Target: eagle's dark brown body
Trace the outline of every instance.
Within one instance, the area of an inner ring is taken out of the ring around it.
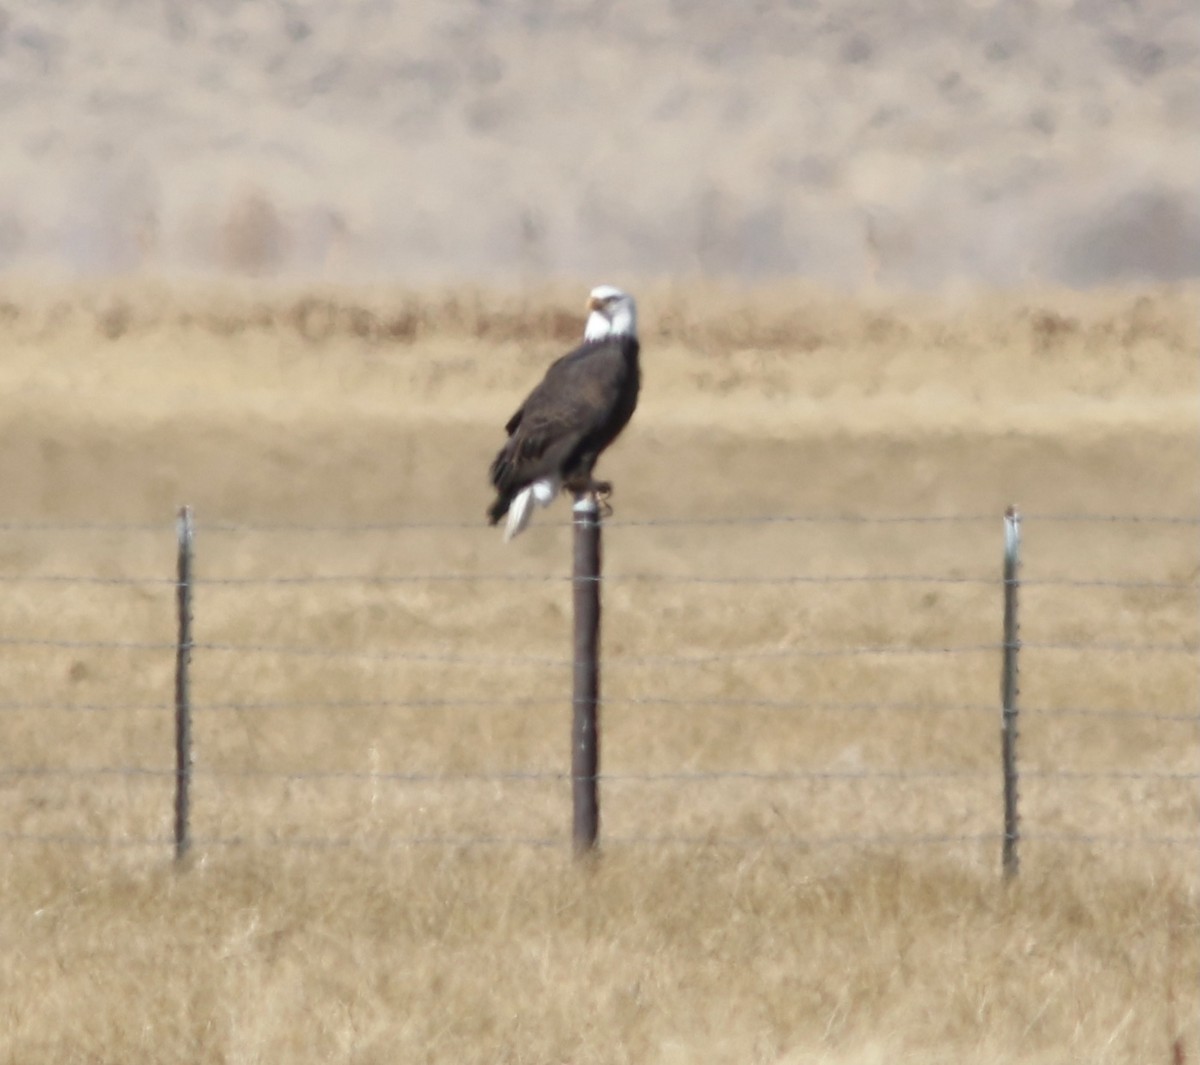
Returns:
[[[515,496],[534,482],[548,479],[574,492],[593,490],[592,472],[597,459],[627,425],[636,407],[640,387],[639,342],[635,335],[614,334],[587,342],[555,361],[505,427],[509,437],[490,467],[490,480],[498,495],[487,511],[492,525],[505,517]]]

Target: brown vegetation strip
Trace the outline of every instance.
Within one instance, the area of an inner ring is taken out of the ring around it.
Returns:
[[[717,351],[740,348],[813,352],[826,347],[863,346],[882,349],[926,340],[939,346],[1001,344],[1016,340],[1050,354],[1078,347],[1131,346],[1153,337],[1177,349],[1194,343],[1197,333],[1192,289],[1187,286],[1088,292],[1044,290],[967,298],[950,314],[935,298],[879,295],[865,299],[802,283],[785,283],[748,290],[708,283],[669,285],[651,283],[639,289],[643,339]],[[531,341],[566,344],[581,336],[583,288],[546,284],[518,291],[465,286],[443,289],[290,287],[279,285],[197,285],[131,281],[38,287],[11,283],[0,289],[0,336],[49,338],[62,333],[84,331],[102,342],[117,342],[132,334],[167,330],[206,333],[218,337],[275,332],[317,345],[340,339],[403,347],[438,337],[461,337],[498,343]]]

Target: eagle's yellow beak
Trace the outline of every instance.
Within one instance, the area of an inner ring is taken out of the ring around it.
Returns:
[[[586,309],[590,312],[599,310],[604,306],[604,301],[599,298],[591,295],[588,300]]]

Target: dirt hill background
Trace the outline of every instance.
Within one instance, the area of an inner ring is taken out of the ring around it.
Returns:
[[[804,275],[845,284],[931,285],[963,277],[999,284],[1034,279],[1081,284],[1129,279],[1173,279],[1200,273],[1200,221],[1192,191],[1200,178],[1200,20],[1188,2],[903,3],[771,1],[751,6],[672,0],[433,2],[292,0],[277,3],[5,0],[0,9],[0,269],[10,272],[225,272],[324,279],[394,278],[411,281],[579,276]]]

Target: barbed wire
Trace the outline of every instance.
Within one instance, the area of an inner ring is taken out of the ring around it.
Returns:
[[[542,666],[564,668],[572,665],[571,660],[561,656],[521,654],[504,655],[470,654],[448,651],[399,651],[364,649],[328,648],[311,646],[199,642],[192,645],[194,650],[236,654],[255,654],[333,660],[391,661],[473,665],[483,665],[492,667],[511,666]]]
[[[356,700],[306,700],[194,702],[189,705],[193,712],[229,712],[295,710],[440,709],[476,707],[555,705],[566,702],[562,695],[501,698],[435,698]],[[0,712],[41,712],[50,711],[91,713],[114,712],[174,712],[173,704],[167,701],[155,703],[84,703],[20,701],[0,702]],[[609,703],[620,700],[606,699]]]
[[[283,770],[196,766],[188,770],[193,777],[282,781],[382,781],[407,784],[528,783],[562,782],[572,779],[571,773],[555,770],[534,770],[446,772],[336,769],[314,770]],[[912,770],[798,770],[776,771],[727,770],[599,773],[597,779],[604,783],[647,782],[703,783],[730,780],[779,782],[824,780],[861,781],[875,779],[891,781],[983,778],[991,775],[979,770],[916,769]],[[136,766],[0,766],[0,778],[41,777],[127,777],[135,779],[173,778],[181,775],[176,768]]]
[[[1000,576],[951,576],[924,574],[828,574],[760,576],[756,575],[714,576],[643,573],[607,574],[596,577],[573,577],[569,575],[524,573],[512,574],[483,573],[344,574],[261,576],[197,576],[191,580],[192,587],[232,588],[282,586],[375,585],[382,586],[451,583],[528,583],[532,584],[621,583],[651,583],[691,585],[769,586],[864,584],[922,584],[997,587],[1004,583]],[[0,574],[0,584],[23,584],[178,587],[180,583],[172,577],[47,574]],[[1130,590],[1200,591],[1200,583],[1133,579],[1095,579],[1054,577],[1021,580],[1021,588],[1106,588]]]
[[[134,522],[62,521],[40,521],[36,520],[18,521],[0,521],[0,533],[26,532],[47,533],[57,532],[68,533],[107,533],[152,532],[173,536],[175,527],[173,518],[168,521]]]
[[[29,701],[0,701],[0,713],[45,712],[90,713],[161,712],[170,708],[166,702],[150,703],[103,703],[85,702],[81,703]]]
[[[1000,713],[999,704],[967,703],[936,703],[907,701],[824,701],[726,697],[649,696],[609,696],[603,697],[604,706],[663,706],[675,709],[716,708],[794,711],[888,713],[967,713],[993,715]],[[194,711],[265,711],[294,709],[339,710],[366,709],[444,709],[460,707],[523,707],[535,705],[565,705],[568,701],[563,694],[502,698],[426,698],[394,700],[338,700],[201,703],[192,705]],[[1101,717],[1200,724],[1200,712],[1174,713],[1121,708],[1048,707],[1036,706],[1021,707],[1021,715]],[[161,711],[164,705],[150,706]]]
[[[174,769],[134,766],[0,766],[0,778],[47,778],[68,777],[89,778],[116,777],[151,780],[158,778],[173,778],[181,775]]]
[[[611,652],[604,657],[606,666],[698,665],[735,661],[757,661],[872,656],[919,656],[962,655],[995,652],[1004,648],[1002,643],[988,642],[972,644],[932,646],[896,645],[864,645],[835,648],[753,648],[720,652],[638,655]],[[562,668],[573,666],[573,660],[559,656],[520,654],[485,655],[443,651],[408,651],[265,644],[240,644],[220,642],[194,642],[188,646],[194,651],[348,660],[413,662],[499,666],[546,666]],[[123,650],[145,652],[177,651],[178,643],[158,641],[95,640],[0,636],[0,646],[76,650]],[[1027,650],[1147,654],[1151,653],[1195,655],[1200,649],[1200,644],[1177,644],[1113,642],[1027,641],[1020,645]]]
[[[767,770],[757,771],[739,769],[642,772],[600,772],[596,778],[602,783],[709,783],[723,781],[795,782],[804,781],[865,781],[875,779],[892,782],[990,778],[993,774],[980,770],[933,769],[827,770],[819,769]],[[570,773],[552,770],[444,773],[353,770],[284,771],[249,769],[229,769],[197,767],[194,771],[197,776],[295,781],[340,779],[358,781],[374,780],[398,783],[439,784],[474,782],[559,782],[573,779]],[[173,776],[176,771],[170,770],[163,772]]]
[[[1001,841],[1001,833],[913,833],[849,834],[833,836],[760,836],[724,837],[709,833],[704,835],[663,834],[657,835],[614,834],[600,839],[600,850],[625,847],[763,850],[814,850],[832,848],[884,849],[925,846],[996,845]],[[565,837],[480,835],[421,835],[378,837],[271,836],[199,836],[190,840],[193,853],[207,849],[361,850],[367,852],[444,847],[448,849],[505,848],[569,849],[571,841]],[[58,846],[105,849],[171,849],[175,843],[170,837],[96,836],[66,833],[0,832],[0,842],[13,845]],[[1170,847],[1200,848],[1200,835],[1182,836],[1034,832],[1021,835],[1024,843],[1113,847]]]
[[[1061,578],[1023,579],[1019,582],[1022,589],[1032,588],[1106,588],[1130,590],[1200,591],[1200,582],[1190,581],[1184,582],[1131,579],[1088,579],[1063,577]]]
[[[1115,846],[1167,846],[1200,847],[1200,834],[1188,836],[1150,836],[1146,835],[1128,836],[1115,834],[1032,832],[1022,832],[1022,841],[1030,843],[1046,843]]]
[[[873,524],[886,525],[909,524],[967,524],[998,521],[1001,516],[992,514],[939,515],[902,515],[890,516],[797,514],[793,515],[738,515],[719,517],[663,517],[640,519],[605,518],[604,525],[611,528],[661,527],[758,526],[781,524]],[[197,529],[220,533],[368,533],[451,529],[475,531],[483,535],[494,535],[494,530],[479,520],[417,520],[392,522],[344,524],[306,523],[200,522]],[[571,520],[550,519],[534,527],[543,532],[571,527]]]
[[[309,523],[271,522],[196,521],[197,533],[238,534],[321,534],[348,535],[418,531],[433,531],[454,530],[474,532],[480,535],[495,535],[495,530],[485,522],[477,520],[441,519],[424,519],[407,521],[367,522],[340,524],[316,522]],[[533,527],[544,530],[570,527],[570,521],[556,521],[550,520]]]
[[[450,652],[417,652],[254,644],[240,644],[209,642],[194,642],[188,645],[192,651],[204,651],[334,659],[442,663],[446,664],[519,665],[570,666],[572,661],[556,656],[514,655],[467,655]],[[179,645],[175,642],[63,639],[57,638],[0,636],[0,646],[68,650],[94,650],[154,652],[177,652]]]
[[[965,713],[994,716],[1000,712],[999,704],[884,701],[824,701],[726,697],[659,696],[655,695],[627,696],[604,696],[604,706],[666,707],[671,709],[722,708],[788,712],[889,713]],[[570,700],[561,693],[553,695],[532,695],[524,697],[309,700],[258,700],[191,703],[193,713],[301,711],[406,710],[437,710],[566,705]],[[1200,712],[1151,711],[1127,708],[1033,706],[1022,706],[1020,715],[1124,719],[1200,725]],[[120,703],[29,701],[0,701],[0,713],[41,712],[90,713],[152,712],[173,713],[175,708],[169,701]]]
[[[774,849],[817,849],[829,847],[853,847],[912,846],[997,843],[1001,837],[997,834],[925,834],[851,834],[836,836],[776,836],[724,837],[713,835],[613,835],[604,837],[600,842],[601,849],[612,847],[650,847],[683,846],[693,848]],[[422,836],[363,839],[349,837],[224,837],[198,838],[195,847],[253,847],[258,846],[305,849],[358,848],[373,850],[435,846],[458,847],[529,846],[541,848],[569,847],[569,839],[551,837]]]
[[[885,781],[892,783],[927,781],[992,779],[994,773],[980,769],[932,768],[892,769],[837,769],[801,768],[782,770],[717,769],[713,770],[612,771],[598,773],[596,779],[605,784],[646,783],[692,784],[731,781],[780,783],[795,782],[852,782]],[[284,770],[196,765],[187,772],[193,777],[297,782],[310,781],[374,781],[400,784],[441,785],[476,783],[540,783],[569,781],[574,778],[566,771],[544,769],[447,772],[339,768],[306,770]],[[134,779],[172,779],[181,775],[177,768],[145,766],[0,766],[0,778],[76,777],[81,778],[123,777]],[[1182,783],[1200,781],[1200,772],[1164,770],[1034,770],[1022,770],[1022,778],[1077,782],[1128,780]]]
[[[605,525],[617,526],[709,525],[816,524],[965,524],[1002,521],[1002,513],[982,513],[927,515],[865,515],[843,514],[748,515],[703,518],[606,519]],[[1021,511],[1021,521],[1072,524],[1117,524],[1200,525],[1200,515],[1084,514],[1086,513]]]
[[[1021,708],[1020,714],[1031,713],[1037,715],[1051,716],[1112,718],[1131,720],[1143,719],[1149,721],[1176,722],[1194,725],[1200,724],[1200,712],[1174,713],[1155,711],[1146,711],[1123,708],[1055,707],[1035,707]]]
[[[1073,770],[1055,769],[1049,770],[1021,769],[1021,777],[1025,779],[1039,779],[1063,781],[1126,780],[1186,782],[1190,781],[1200,781],[1200,772],[1190,771],[1126,770]]]
[[[735,515],[711,517],[660,517],[640,519],[609,518],[604,523],[612,527],[701,527],[727,525],[755,526],[779,524],[921,525],[934,524],[965,524],[999,522],[1003,515],[996,513],[909,515],[812,514],[782,515]],[[303,522],[197,521],[197,531],[217,533],[320,533],[347,534],[457,529],[474,531],[482,535],[494,535],[494,530],[479,520],[423,519],[379,522],[341,523]],[[149,532],[173,534],[174,518],[169,521],[62,521],[14,520],[0,522],[0,533],[88,533]],[[1102,514],[1033,511],[1020,514],[1023,522],[1075,524],[1129,524],[1175,526],[1200,526],[1200,515]],[[535,528],[544,530],[569,527],[570,521],[545,521]]]
[[[560,574],[440,573],[417,573],[413,574],[353,574],[229,577],[197,576],[191,580],[192,587],[254,587],[278,585],[393,585],[479,582],[549,584],[599,583],[603,584],[628,582],[715,585],[771,585],[866,583],[905,583],[998,585],[999,578],[955,577],[913,574],[752,576],[715,577],[657,574],[610,574],[597,577],[575,577]],[[51,574],[0,574],[0,584],[70,584],[179,586],[174,578],[137,576],[121,577]]]
[[[1120,653],[1150,653],[1196,655],[1200,650],[1200,644],[1186,643],[1171,644],[1157,643],[1137,643],[1115,642],[1091,643],[1068,641],[1022,641],[1020,647],[1027,650]]]
[[[150,641],[66,639],[58,638],[0,636],[0,646],[11,647],[42,648],[64,650],[111,650],[150,651],[177,651],[178,644],[174,642]]]
[[[109,577],[82,575],[48,574],[0,574],[0,584],[47,584],[121,586],[159,586],[178,587],[179,582],[172,578],[147,576],[123,576]],[[193,584],[200,583],[194,580]]]
[[[604,658],[605,666],[630,666],[701,665],[719,662],[830,658],[883,655],[955,655],[998,651],[1002,646],[998,642],[934,647],[920,647],[904,645],[867,645],[852,647],[819,649],[790,647],[778,648],[757,648],[729,651],[683,654],[638,655],[610,652]],[[400,652],[289,646],[285,645],[245,645],[218,643],[195,643],[193,649],[234,653],[276,654],[283,656],[433,662],[456,664],[553,666],[565,668],[574,666],[573,659],[555,656],[521,655],[474,655],[451,652]]]
[[[165,837],[97,837],[80,834],[66,833],[29,833],[0,831],[0,842],[7,844],[25,844],[98,848],[102,849],[167,848],[173,846],[173,841]]]
[[[960,834],[852,834],[828,837],[721,837],[699,836],[622,836],[604,837],[601,845],[662,846],[674,845],[691,846],[789,848],[812,848],[854,846],[868,847],[973,844],[998,844],[1003,837],[1001,833],[964,833]],[[1129,836],[1070,836],[1065,834],[1052,841],[1057,842],[1088,844],[1121,843],[1128,846],[1187,845],[1200,847],[1200,838],[1143,835]],[[1022,839],[1047,840],[1046,836],[1036,835],[1032,837],[1022,835]]]
[[[699,527],[737,525],[755,526],[781,524],[885,525],[966,524],[1000,521],[1002,516],[994,513],[974,513],[970,514],[916,515],[797,514],[791,515],[736,515],[699,518],[677,517],[635,519],[607,518],[606,525],[617,527],[672,527],[695,526]]]
[[[1155,515],[1121,514],[1098,515],[1094,514],[1042,512],[1021,512],[1022,521],[1075,524],[1137,524],[1193,526],[1200,525],[1200,515]]]

